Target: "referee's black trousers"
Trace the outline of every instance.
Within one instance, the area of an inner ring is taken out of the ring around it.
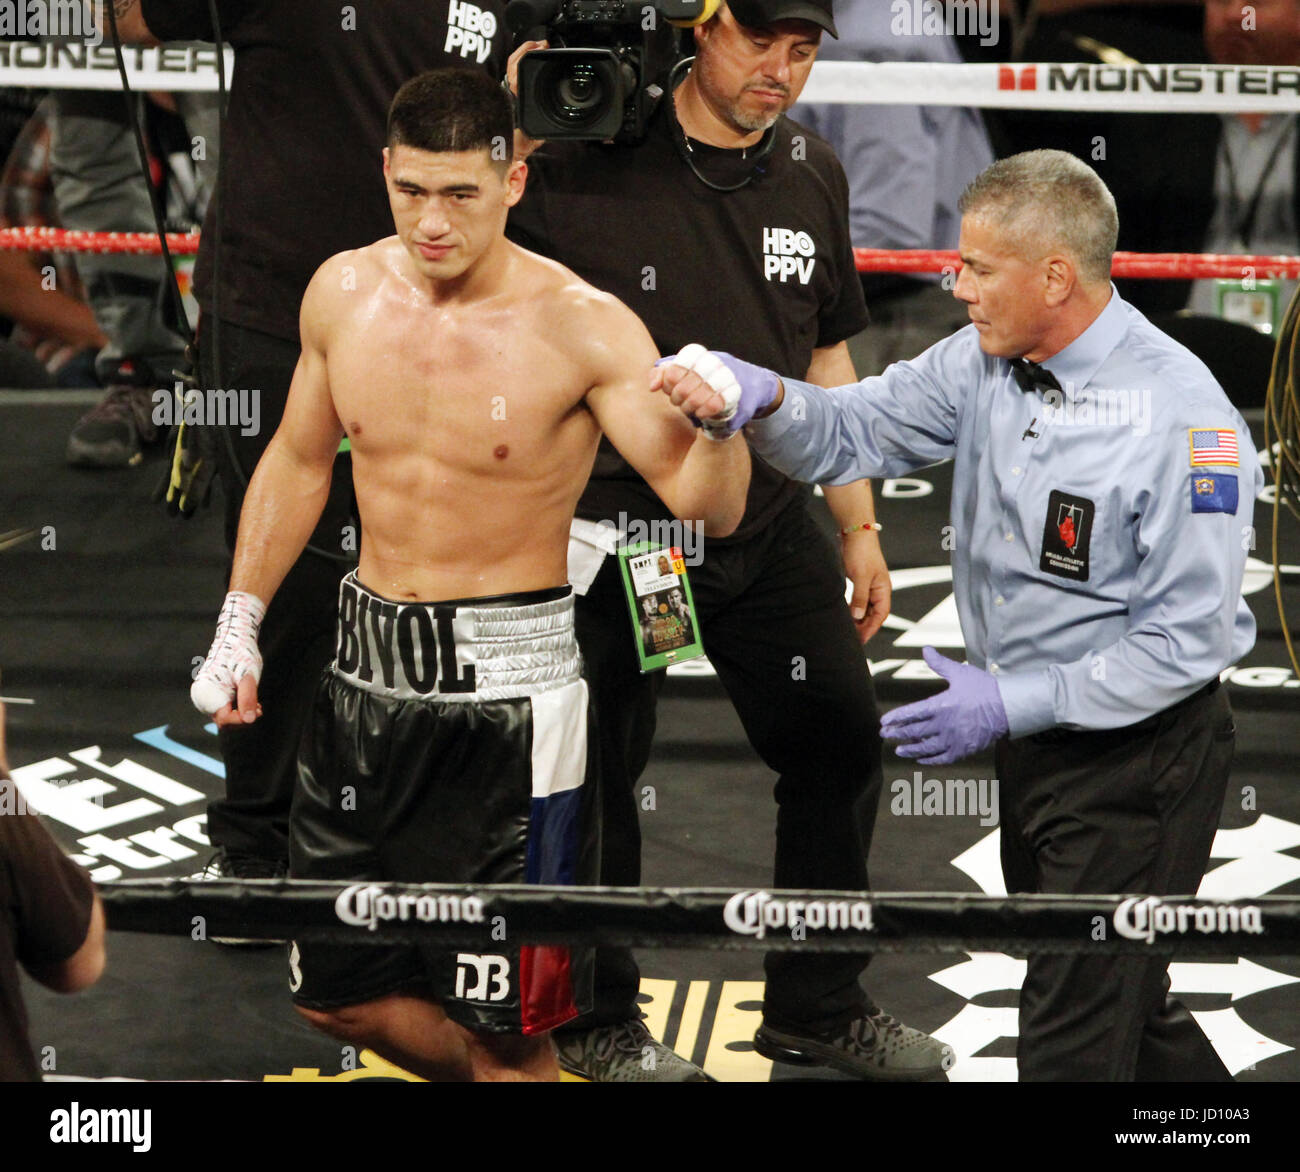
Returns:
[[[1205,871],[1225,796],[1235,737],[1231,708],[1216,680],[1193,696],[1156,715],[1124,729],[1082,732],[1057,730],[998,744],[996,761],[1001,787],[1001,857],[1008,892],[1195,895]],[[1020,1000],[1018,1062],[1020,1081],[1223,1081],[1231,1076],[1188,1011],[1169,995],[1168,958],[1119,956],[1099,951],[1094,954],[1030,955]]]

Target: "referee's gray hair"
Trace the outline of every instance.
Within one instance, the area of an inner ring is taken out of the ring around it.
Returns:
[[[1075,156],[1064,151],[1043,149],[1021,153],[996,161],[970,183],[959,199],[959,212],[989,219],[1009,234],[1011,245],[1027,258],[1036,259],[1058,248],[1072,254],[1085,281],[1109,281],[1111,258],[1117,242],[1118,218],[1114,197],[1095,171]]]

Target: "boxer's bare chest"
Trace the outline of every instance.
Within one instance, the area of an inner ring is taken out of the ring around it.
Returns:
[[[336,410],[355,451],[375,456],[407,456],[424,453],[430,460],[468,472],[532,476],[563,455],[572,442],[585,443],[594,424],[583,408],[584,371],[560,339],[540,328],[535,306],[516,302],[495,307],[436,309],[406,305],[400,298],[375,295],[350,313],[331,339],[326,357],[329,382]]]

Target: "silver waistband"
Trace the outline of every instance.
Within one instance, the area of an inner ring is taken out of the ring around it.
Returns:
[[[439,603],[401,603],[378,596],[357,581],[355,571],[341,580],[335,674],[362,690],[391,698],[454,702],[472,702],[527,697],[572,683],[580,677],[581,662],[573,629],[573,594],[532,603],[528,594]]]

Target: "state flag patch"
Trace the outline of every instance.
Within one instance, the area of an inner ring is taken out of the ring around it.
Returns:
[[[1190,462],[1193,467],[1208,465],[1229,465],[1236,466],[1240,463],[1237,436],[1232,428],[1189,428]]]
[[[1238,489],[1238,479],[1235,474],[1219,473],[1205,474],[1191,473],[1191,497],[1192,513],[1210,513],[1214,512],[1236,514],[1239,496]]]

